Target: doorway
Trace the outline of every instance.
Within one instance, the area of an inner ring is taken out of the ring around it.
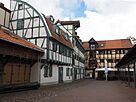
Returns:
[[[63,67],[59,67],[58,70],[58,79],[59,83],[63,83]]]

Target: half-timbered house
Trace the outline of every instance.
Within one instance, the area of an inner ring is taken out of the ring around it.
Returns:
[[[40,62],[41,70],[41,81],[40,79],[41,84],[51,84],[64,82],[68,82],[72,81],[73,77],[72,78],[73,73],[72,62],[73,55],[72,55],[75,50],[73,50],[73,39],[75,39],[72,34],[75,29],[77,25],[76,23],[76,26],[72,24],[70,27],[73,27],[68,29],[65,26],[58,21],[55,22],[55,18],[54,20],[53,16],[44,16],[46,15],[40,13],[32,6],[26,2],[19,0],[11,0],[11,14],[10,27],[13,32],[18,35],[36,45],[44,49],[44,56],[41,57],[41,64]],[[80,77],[83,77],[83,66],[84,68],[83,61],[83,47],[81,46],[81,42],[78,38],[76,45],[77,43],[80,47],[80,50],[77,50],[76,52],[78,56],[76,58],[81,61],[77,61],[78,65],[76,66],[82,66],[82,71],[79,70],[79,73],[82,72],[82,76]]]
[[[37,88],[39,87],[40,79],[40,75],[39,58],[44,54],[44,50],[41,48],[25,40],[17,35],[16,35],[10,31],[9,27],[10,13],[12,13],[8,9],[4,7],[4,4],[0,3],[0,14],[1,12],[0,19],[0,93],[4,91],[19,90],[31,88]]]
[[[80,22],[78,21],[59,21],[70,33],[72,44],[73,46],[72,61],[73,73],[72,71],[73,75],[73,80],[75,80],[82,79],[84,76],[84,55],[85,51],[82,45],[82,41],[79,36],[78,36],[76,31],[78,27],[79,29],[80,25]]]
[[[123,39],[109,40],[95,41],[92,37],[89,42],[84,42],[83,45],[86,51],[86,55],[85,53],[86,58],[85,63],[86,75],[90,75],[90,77],[98,79],[105,79],[105,68],[107,65],[108,71],[108,77],[109,81],[111,79],[117,79],[118,77],[117,68],[115,67],[116,63],[118,63],[121,58],[125,55],[132,46],[132,44],[130,40],[131,39]],[[107,61],[107,63],[104,62]]]

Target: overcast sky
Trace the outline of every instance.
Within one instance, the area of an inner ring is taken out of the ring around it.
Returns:
[[[55,19],[66,20],[80,20],[81,27],[77,30],[78,34],[81,38],[83,41],[87,41],[92,37],[97,40],[117,39],[123,39],[129,37],[127,36],[132,36],[136,38],[136,0],[23,0],[28,2],[32,5],[40,12],[44,13],[46,15],[53,15]],[[5,5],[5,6],[9,8],[9,1],[11,0],[0,0],[1,3],[2,1]]]

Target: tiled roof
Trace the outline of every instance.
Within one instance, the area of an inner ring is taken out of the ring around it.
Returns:
[[[20,46],[26,47],[30,49],[42,52],[43,52],[45,51],[41,48],[31,43],[20,37],[19,36],[14,34],[7,30],[6,29],[0,28],[0,40],[2,40],[12,43],[16,44]]]
[[[71,44],[70,40],[66,40],[64,37],[64,32],[65,31],[61,30],[61,34],[59,35],[55,33],[55,29],[53,24],[52,23],[49,18],[45,17],[46,21],[52,36],[49,37],[52,38],[63,44],[68,47],[72,48],[72,42]]]
[[[83,42],[83,44],[82,44],[85,50],[90,50],[89,45],[90,44],[86,41],[87,42]]]
[[[98,45],[98,48],[96,49],[114,49],[127,48],[132,48],[133,45],[132,44],[130,40],[131,39],[118,39],[116,40],[107,40],[97,41]],[[83,42],[83,47],[86,49],[84,50],[89,50],[89,43],[87,42]]]

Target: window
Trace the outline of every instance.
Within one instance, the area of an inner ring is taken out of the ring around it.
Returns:
[[[95,45],[91,45],[91,50],[95,50]]]
[[[71,57],[71,52],[72,51],[68,50],[68,57]]]
[[[50,17],[50,21],[52,22],[56,21],[55,20],[52,15]]]
[[[116,50],[116,54],[119,54],[120,52],[120,50]]]
[[[66,76],[70,76],[70,68],[67,68],[66,71]]]
[[[60,44],[59,49],[59,54],[63,53],[62,52],[62,46]]]
[[[128,51],[129,50],[125,50],[125,55]]]
[[[71,77],[73,74],[73,69],[71,67]]]
[[[23,29],[24,27],[24,19],[19,19],[17,22],[17,29]]]
[[[55,32],[59,35],[60,35],[60,29],[57,25],[55,28]]]
[[[54,41],[53,44],[53,51],[55,51],[56,53],[57,49],[57,45]]]
[[[108,51],[108,54],[111,54],[111,51]]]
[[[64,33],[64,38],[67,40],[69,40],[69,35],[66,33]]]
[[[64,55],[67,56],[67,52],[68,52],[67,48],[64,48]]]
[[[96,54],[99,54],[99,51],[96,51]]]
[[[52,77],[52,65],[45,65],[44,68],[44,77]]]
[[[18,10],[19,10],[23,9],[23,4],[18,4]]]

